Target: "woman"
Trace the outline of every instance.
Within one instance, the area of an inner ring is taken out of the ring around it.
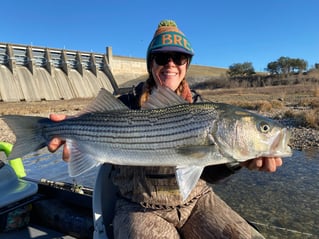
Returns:
[[[215,194],[207,183],[213,183],[232,174],[241,166],[218,165],[206,167],[201,178],[186,200],[182,200],[175,177],[175,167],[147,167],[115,166],[112,175],[114,184],[118,186],[120,194],[120,198],[117,202],[113,224],[115,238],[221,238],[264,238],[240,216],[229,207]],[[131,109],[139,109],[147,100],[153,89],[158,86],[164,86],[171,89],[190,103],[194,103],[200,99],[198,95],[191,91],[186,80],[186,73],[194,53],[190,43],[186,37],[177,27],[174,21],[161,21],[148,48],[147,55],[147,69],[149,73],[149,77],[147,81],[138,85],[132,92],[118,98]],[[279,158],[257,158],[241,165],[253,169],[273,172],[283,161]],[[49,151],[54,151],[63,143],[58,139],[53,139],[49,146]],[[69,151],[65,147],[63,156],[66,161],[69,157]],[[65,116],[51,115],[51,119],[58,120],[65,118]]]

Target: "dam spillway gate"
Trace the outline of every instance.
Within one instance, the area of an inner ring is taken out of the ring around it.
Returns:
[[[30,101],[53,100],[80,98],[90,98],[96,96],[100,88],[104,88],[114,94],[118,93],[119,89],[110,69],[108,62],[107,54],[101,54],[60,49],[55,49],[23,45],[3,44],[0,43],[0,102]]]

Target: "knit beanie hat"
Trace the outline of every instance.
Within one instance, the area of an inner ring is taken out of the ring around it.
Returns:
[[[147,66],[148,72],[151,72],[150,67],[151,57],[150,57],[152,53],[165,52],[179,52],[190,55],[190,60],[194,54],[193,50],[190,43],[184,34],[178,28],[174,20],[162,20],[159,24],[157,29],[152,40],[149,45],[147,52]]]

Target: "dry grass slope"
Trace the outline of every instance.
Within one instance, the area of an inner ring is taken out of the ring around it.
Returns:
[[[236,105],[248,109],[257,111],[267,115],[271,115],[276,118],[294,118],[300,126],[309,127],[319,129],[319,85],[307,84],[303,85],[276,86],[249,88],[215,89],[217,90],[199,90],[197,91],[206,99],[211,101],[229,103],[228,104]]]

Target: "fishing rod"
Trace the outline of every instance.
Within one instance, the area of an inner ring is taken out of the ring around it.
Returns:
[[[36,183],[39,185],[47,186],[50,187],[76,193],[81,194],[83,194],[91,196],[93,195],[93,189],[88,187],[83,186],[78,184],[74,181],[74,183],[63,182],[59,181],[55,181],[43,178],[39,179],[35,179],[27,177],[25,177],[22,179]]]
[[[266,227],[277,230],[280,230],[293,233],[296,234],[298,234],[306,236],[316,236],[310,233],[304,232],[303,232],[295,230],[282,227],[280,227],[268,224],[258,222],[250,221],[251,224],[252,222],[252,224],[261,226]]]

